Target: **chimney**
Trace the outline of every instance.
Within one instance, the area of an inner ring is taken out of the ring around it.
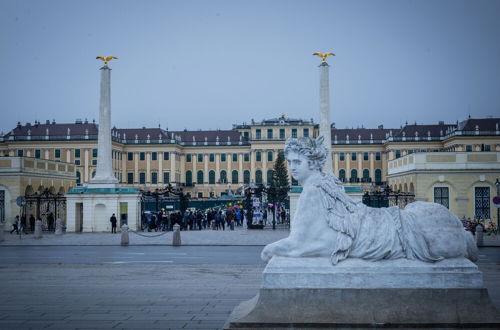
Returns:
[[[378,129],[382,129],[385,127],[383,125],[379,125],[378,128]]]
[[[46,120],[46,125],[50,125],[50,120]]]
[[[444,121],[439,121],[438,124],[440,125],[444,125]]]

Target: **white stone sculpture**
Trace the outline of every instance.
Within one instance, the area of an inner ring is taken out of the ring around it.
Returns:
[[[421,202],[410,203],[403,211],[396,206],[385,208],[371,208],[354,200],[346,194],[340,181],[333,174],[326,174],[321,171],[327,154],[326,149],[323,145],[323,137],[314,140],[309,138],[290,139],[286,141],[285,153],[292,176],[302,185],[303,189],[298,201],[293,223],[289,237],[268,245],[263,250],[261,256],[264,261],[269,261],[273,256],[292,257],[329,257],[333,265],[349,257],[376,261],[384,259],[396,259],[401,258],[414,259],[430,262],[438,261],[446,258],[465,257],[473,261],[477,260],[478,251],[471,233],[464,230],[463,226],[459,219],[443,206],[435,203]]]

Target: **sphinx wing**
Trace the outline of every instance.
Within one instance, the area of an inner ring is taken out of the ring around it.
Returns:
[[[97,56],[96,59],[101,59],[103,61],[107,60],[102,56]]]
[[[107,58],[106,56],[106,61],[109,61],[113,59],[119,59],[116,57],[112,56],[108,56]]]

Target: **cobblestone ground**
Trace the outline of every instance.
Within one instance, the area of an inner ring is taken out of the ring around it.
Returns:
[[[261,283],[261,274],[265,265],[107,265],[102,264],[88,265],[38,265],[0,265],[0,329],[12,329],[16,330],[31,329],[220,329],[234,307],[242,301],[251,298],[257,293]],[[500,310],[500,265],[492,263],[484,264],[478,263],[484,274],[485,282],[494,303]]]
[[[54,265],[9,265],[0,267],[0,276],[2,283],[0,290],[0,329],[191,329],[220,329],[234,307],[242,301],[253,297],[257,292],[261,282],[262,265],[242,266],[214,265]]]

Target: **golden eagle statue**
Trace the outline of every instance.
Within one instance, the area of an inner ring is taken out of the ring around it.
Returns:
[[[335,54],[333,53],[323,53],[315,52],[317,53],[313,53],[313,55],[318,56],[322,58],[322,63],[326,63],[326,58],[329,56],[335,56]]]
[[[108,67],[108,62],[113,59],[118,59],[117,57],[111,56],[103,57],[105,56],[97,56],[96,59],[99,59],[103,61],[104,63],[104,67]]]

